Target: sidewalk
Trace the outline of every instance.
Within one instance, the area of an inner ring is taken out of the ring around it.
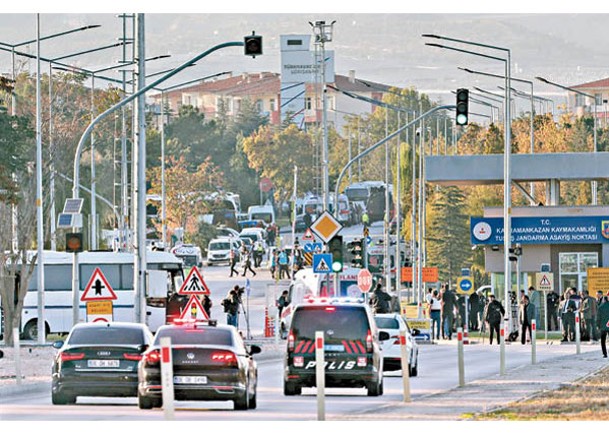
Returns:
[[[600,349],[596,349],[577,354],[559,357],[532,365],[526,365],[508,370],[504,376],[496,375],[489,378],[469,382],[463,387],[456,387],[447,391],[419,398],[409,403],[394,402],[354,415],[353,414],[336,416],[335,420],[393,420],[446,421],[466,420],[475,414],[489,412],[503,407],[512,402],[524,400],[535,395],[567,385],[593,374],[609,365],[609,361],[600,354]]]

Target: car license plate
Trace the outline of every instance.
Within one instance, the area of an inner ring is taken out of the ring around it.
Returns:
[[[116,368],[120,367],[120,361],[118,360],[88,360],[87,365],[91,368]]]
[[[327,351],[340,352],[344,352],[345,349],[343,345],[324,345],[324,350]]]
[[[174,384],[207,384],[207,377],[205,376],[174,376]]]

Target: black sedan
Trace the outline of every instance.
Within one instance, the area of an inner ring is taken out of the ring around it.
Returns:
[[[111,322],[105,323],[81,323],[74,326],[65,341],[57,341],[52,345],[59,350],[55,357],[52,370],[52,403],[56,405],[74,404],[78,396],[133,397],[137,395],[137,366],[144,352],[152,343],[152,334],[146,325],[133,323]]]
[[[174,396],[174,400],[203,401],[233,401],[235,410],[255,409],[257,405],[257,365],[251,356],[260,352],[260,347],[255,345],[247,346],[235,327],[226,325],[217,325],[214,320],[200,322],[166,325],[159,328],[156,333],[153,345],[144,355],[139,364],[138,406],[142,409],[149,409],[162,406],[161,357],[161,338],[170,337],[171,344]]]

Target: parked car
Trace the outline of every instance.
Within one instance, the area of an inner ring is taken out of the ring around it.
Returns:
[[[300,395],[303,387],[316,387],[315,354],[315,331],[324,331],[324,346],[326,366],[325,385],[330,388],[335,387],[366,388],[369,396],[378,396],[383,394],[383,377],[380,341],[389,339],[389,333],[378,331],[369,305],[361,303],[311,301],[297,306],[292,317],[287,338],[287,350],[285,358],[284,381],[284,395]]]
[[[375,314],[374,319],[379,330],[387,332],[391,338],[381,344],[383,359],[383,371],[390,371],[401,370],[401,347],[399,339],[400,331],[405,331],[406,337],[406,344],[409,368],[409,374],[412,378],[418,375],[418,355],[419,351],[418,346],[414,337],[418,334],[418,330],[411,330],[407,322],[397,313],[391,313],[387,314]]]
[[[216,228],[218,238],[228,237],[229,238],[239,238],[239,232],[235,230],[232,228],[224,226],[220,226]]]
[[[257,365],[252,356],[262,351],[257,345],[246,346],[241,336],[235,327],[227,325],[217,325],[215,321],[207,321],[187,322],[162,326],[155,335],[153,345],[143,356],[138,368],[139,383],[138,390],[138,405],[140,409],[149,409],[162,406],[161,373],[161,338],[170,337],[171,343],[174,395],[176,400],[201,401],[233,401],[235,410],[255,409],[257,405]]]
[[[137,395],[137,366],[142,357],[143,352],[152,344],[152,335],[147,326],[143,324],[120,322],[94,322],[76,324],[71,330],[65,342],[60,340],[53,343],[53,347],[59,350],[53,362],[51,396],[53,405],[75,404],[78,396],[130,397]]]

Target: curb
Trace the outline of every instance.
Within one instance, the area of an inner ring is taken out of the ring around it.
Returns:
[[[34,383],[29,383],[18,385],[8,385],[0,387],[0,396],[4,398],[9,396],[13,396],[33,393],[37,393],[46,391],[50,391],[51,387],[51,382],[36,382]]]

